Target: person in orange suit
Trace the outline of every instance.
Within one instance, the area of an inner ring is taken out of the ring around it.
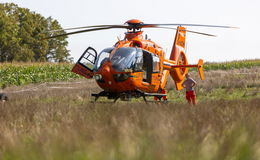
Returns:
[[[186,75],[186,79],[182,84],[182,85],[186,90],[186,98],[189,104],[191,104],[195,105],[196,103],[196,94],[194,90],[194,86],[197,84],[195,80],[192,79],[188,73]]]

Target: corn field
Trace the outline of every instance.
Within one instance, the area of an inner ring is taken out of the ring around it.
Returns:
[[[8,63],[4,64],[0,64],[0,87],[3,88],[13,85],[23,85],[33,83],[51,82],[58,81],[67,81],[80,78],[79,76],[71,72],[71,70],[73,66],[72,64],[68,64],[62,63],[63,64],[42,63],[25,64],[21,63],[21,64],[17,63],[15,64]]]
[[[260,67],[260,59],[256,59],[254,60],[248,60],[236,61],[226,62],[218,63],[210,62],[212,63],[206,62],[204,65],[204,70],[227,70],[236,69],[245,68]]]

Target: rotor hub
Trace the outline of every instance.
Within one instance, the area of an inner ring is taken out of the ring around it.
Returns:
[[[133,19],[129,20],[126,22],[124,23],[131,25],[143,24],[143,22],[137,19]]]
[[[132,20],[128,20],[128,21],[124,23],[126,24],[130,27],[127,29],[134,29],[132,30],[141,29],[141,25],[144,24],[143,22],[137,19],[130,19]]]

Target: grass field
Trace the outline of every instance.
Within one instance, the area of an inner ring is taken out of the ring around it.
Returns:
[[[252,66],[248,68],[221,70],[210,70],[205,72],[206,81],[200,81],[197,72],[192,72],[192,77],[199,83],[196,88],[198,99],[198,106],[190,106],[186,104],[183,91],[176,92],[171,81],[167,84],[170,102],[166,104],[144,103],[139,99],[131,102],[105,103],[91,103],[90,94],[101,91],[93,80],[80,79],[61,82],[47,82],[18,86],[5,87],[4,92],[8,94],[10,101],[6,103],[0,103],[0,159],[7,160],[33,160],[37,159],[58,160],[111,160],[176,160],[260,160],[260,67]]]

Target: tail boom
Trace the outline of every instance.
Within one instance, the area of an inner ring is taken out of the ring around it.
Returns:
[[[170,72],[174,70],[176,68],[198,68],[198,70],[201,80],[204,80],[203,64],[203,60],[201,59],[200,58],[197,65],[178,65],[170,63],[166,64],[165,65],[165,62],[163,66],[165,70],[169,70]]]

